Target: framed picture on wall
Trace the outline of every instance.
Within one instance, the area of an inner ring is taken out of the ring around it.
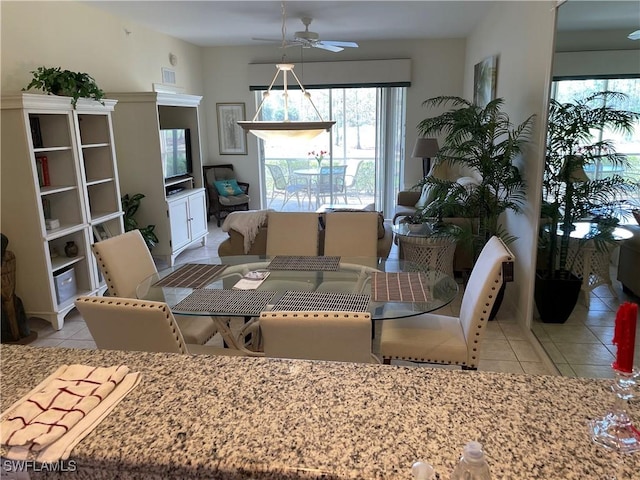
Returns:
[[[219,151],[221,155],[247,155],[247,147],[246,132],[236,123],[245,119],[245,103],[216,103],[219,140]]]
[[[498,55],[486,58],[474,66],[474,94],[473,103],[478,106],[483,108],[492,100],[496,98]]]

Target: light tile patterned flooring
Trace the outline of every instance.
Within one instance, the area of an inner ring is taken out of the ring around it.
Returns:
[[[609,377],[613,348],[610,344],[613,321],[618,302],[608,290],[601,288],[592,293],[591,306],[589,310],[579,305],[565,325],[542,324],[537,320],[533,329],[561,374],[569,376],[594,377]],[[479,369],[483,371],[540,374],[558,374],[547,358],[539,354],[533,343],[528,340],[529,332],[525,332],[509,313],[507,305],[503,305],[494,321],[489,322],[482,345]],[[30,327],[38,332],[38,339],[31,343],[32,346],[76,348],[95,348],[95,344],[81,316],[74,309],[65,319],[64,327],[58,331],[54,330],[48,322],[40,319],[30,319]],[[193,262],[205,258],[217,256],[218,244],[228,236],[211,221],[209,226],[208,246],[189,249],[178,257],[177,263]],[[460,306],[461,293],[457,299],[438,313],[455,316]],[[395,245],[390,256],[398,255]],[[639,347],[635,356],[640,354]],[[159,264],[159,269],[165,265]]]

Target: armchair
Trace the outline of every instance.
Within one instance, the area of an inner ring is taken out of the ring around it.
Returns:
[[[250,183],[241,182],[237,181],[233,164],[222,164],[220,165],[209,165],[203,166],[203,170],[206,186],[208,205],[208,220],[213,214],[217,221],[217,226],[220,227],[222,219],[230,212],[241,210],[248,210],[250,198],[248,194]],[[224,181],[231,180],[236,182],[239,189],[235,192],[231,191],[230,194],[225,195],[221,194],[216,182]]]

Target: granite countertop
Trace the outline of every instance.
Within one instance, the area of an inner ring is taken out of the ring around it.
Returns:
[[[571,480],[639,478],[640,454],[623,455],[591,443],[586,421],[602,416],[613,401],[609,381],[599,380],[391,366],[236,357],[195,356],[172,354],[7,346],[0,347],[2,382],[0,397],[2,412],[62,364],[78,363],[96,366],[126,365],[142,374],[141,383],[74,449],[70,458],[77,462],[78,471],[53,474],[48,478],[135,479],[203,478],[228,479],[306,479],[310,478],[411,479],[411,464],[420,458],[432,464],[443,480],[448,478],[467,440],[481,441],[489,460],[493,479]],[[639,418],[638,402],[632,404],[630,414],[635,421]],[[48,473],[32,473],[30,478],[44,478]]]

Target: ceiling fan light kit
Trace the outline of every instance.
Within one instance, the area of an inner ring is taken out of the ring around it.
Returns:
[[[311,96],[303,86],[294,71],[294,64],[282,63],[276,65],[277,71],[266,92],[263,93],[263,99],[251,121],[238,121],[237,123],[244,131],[252,133],[257,137],[266,140],[280,140],[284,139],[293,140],[308,140],[316,137],[325,131],[329,131],[336,122],[323,120],[321,115],[312,100]],[[320,120],[315,122],[303,121],[289,121],[288,92],[288,76],[290,72],[305,97],[309,101]],[[282,71],[283,77],[284,120],[279,122],[275,121],[257,121],[259,115],[266,100],[269,96],[278,76]],[[286,15],[284,3],[282,1],[282,47],[286,46],[285,36],[286,32]],[[308,32],[308,25],[312,19],[305,19],[309,22],[304,24],[307,28],[305,32],[299,32],[295,34],[309,34],[309,38],[313,37],[320,38],[313,32]]]

